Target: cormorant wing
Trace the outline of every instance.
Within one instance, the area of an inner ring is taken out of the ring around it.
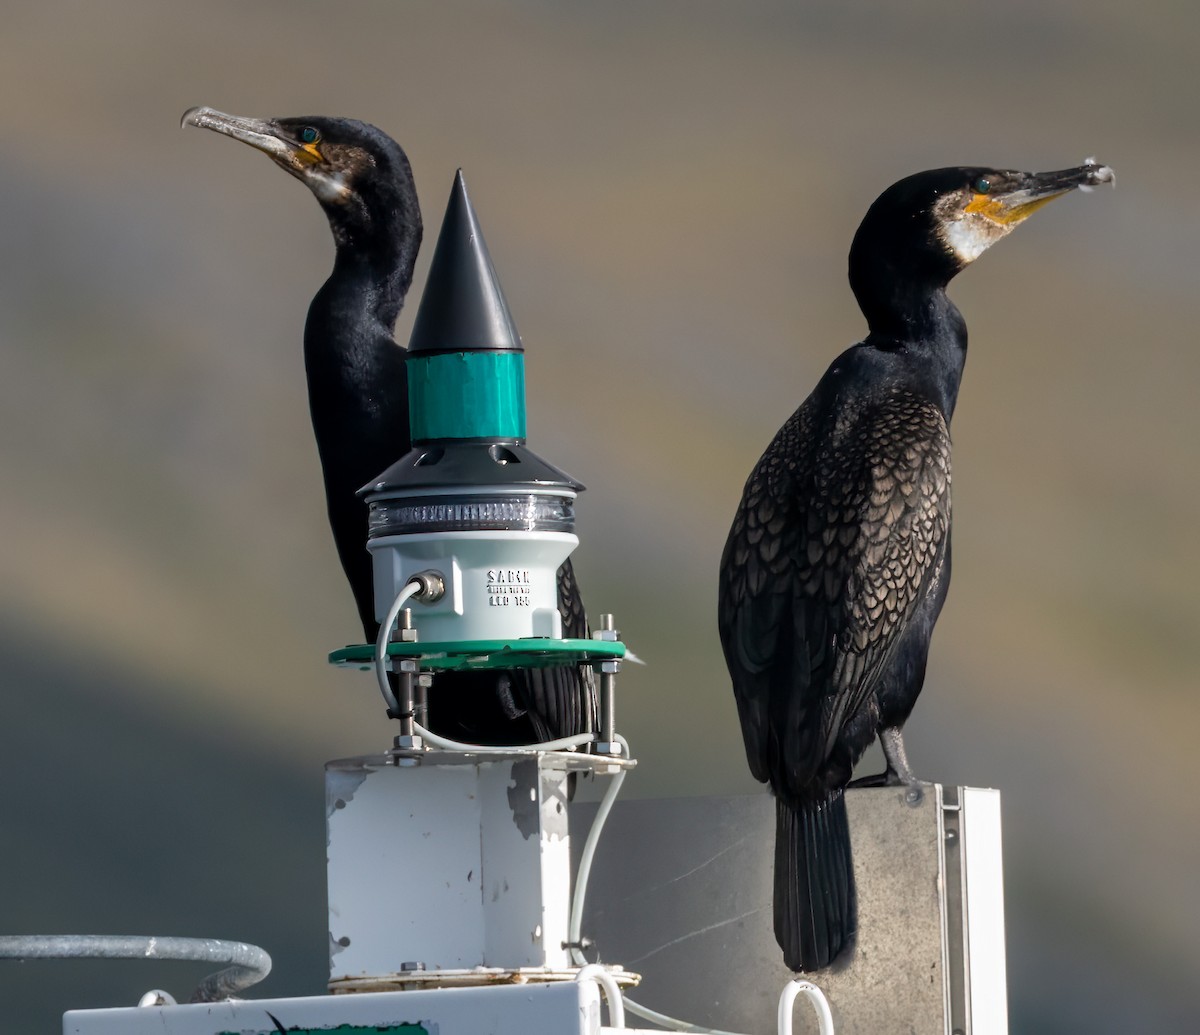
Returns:
[[[815,776],[824,772],[842,731],[865,704],[943,561],[950,521],[950,443],[945,419],[935,405],[899,390],[862,405],[833,422],[818,421],[818,393],[805,402],[781,430],[750,476],[722,559],[721,635],[734,685],[751,770],[759,780],[771,779],[774,789],[800,793]]]
[[[944,564],[950,527],[950,437],[941,409],[906,392],[899,392],[871,411],[868,423],[856,437],[863,447],[862,474],[851,495],[859,533],[849,552],[849,576],[843,599],[842,649],[836,650],[832,681],[837,690],[822,731],[828,753],[843,725],[854,717],[870,693]]]
[[[793,727],[798,730],[811,724],[807,714],[821,693],[814,689],[814,679],[827,665],[828,624],[833,616],[816,600],[807,608],[796,578],[796,558],[803,545],[800,488],[812,479],[801,444],[812,441],[814,408],[811,397],[782,427],[749,476],[721,559],[718,621],[721,640],[732,681],[751,773],[761,782],[771,778],[777,750],[772,750],[772,702],[793,698]]]
[[[554,666],[523,671],[512,683],[513,700],[526,714],[533,728],[535,738],[543,741],[595,731],[599,722],[598,703],[594,672],[590,665]],[[559,608],[563,622],[563,637],[567,639],[587,639],[591,636],[586,615],[570,557],[557,571],[557,589]]]
[[[557,571],[557,591],[559,607],[563,621],[563,637],[569,639],[589,639],[590,631],[582,599],[574,573],[572,560],[568,557]]]

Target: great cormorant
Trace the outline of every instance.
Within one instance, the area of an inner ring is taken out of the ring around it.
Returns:
[[[914,800],[922,793],[907,764],[901,734],[924,680],[930,637],[950,579],[950,424],[966,354],[967,326],[944,290],[953,277],[1041,205],[1074,189],[1113,181],[1111,170],[1090,161],[1080,168],[1042,174],[959,167],[922,172],[896,182],[873,203],[854,237],[849,259],[849,282],[869,326],[868,336],[836,358],[809,397],[779,431],[749,476],[721,559],[718,620],[721,642],[733,684],[750,770],[777,795],[773,926],[787,965],[798,972],[825,968],[852,945],[856,924],[856,900],[844,790],[862,754],[878,734],[887,762],[886,773],[865,782],[907,785]]]
[[[182,123],[220,132],[257,148],[310,189],[327,216],[337,246],[333,270],[310,304],[304,334],[304,354],[311,416],[324,478],[328,514],[339,557],[353,593],[367,641],[374,642],[380,628],[374,614],[372,563],[367,550],[367,506],[356,493],[411,449],[405,352],[393,339],[394,326],[411,283],[422,234],[421,214],[409,161],[402,148],[380,129],[358,120],[320,115],[256,120],[197,106],[184,113]],[[508,744],[593,732],[596,725],[595,690],[590,670],[556,668],[512,673],[446,673],[438,677],[429,701],[428,726],[436,732],[477,743]],[[587,638],[587,621],[570,560],[559,570],[558,589],[565,638]]]

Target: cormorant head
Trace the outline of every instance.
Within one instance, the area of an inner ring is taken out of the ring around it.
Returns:
[[[977,167],[954,167],[925,171],[902,179],[883,192],[868,211],[855,236],[850,253],[850,284],[873,330],[888,329],[877,325],[905,315],[903,309],[920,304],[1040,207],[1075,189],[1115,182],[1112,170],[1090,159],[1078,168],[1049,172],[1033,173]]]
[[[276,164],[307,185],[326,211],[339,244],[368,232],[392,233],[397,217],[406,228],[421,232],[421,220],[410,166],[404,150],[391,138],[373,125],[352,119],[318,116],[260,119],[232,115],[205,107],[195,107],[184,113],[181,124],[210,129],[237,139],[267,154]]]

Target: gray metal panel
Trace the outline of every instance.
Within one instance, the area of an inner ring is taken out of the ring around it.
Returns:
[[[381,756],[344,760],[327,765],[328,889],[332,982],[397,981],[403,965],[421,963],[426,970],[568,968],[569,860],[565,766],[549,755],[461,756],[451,765],[442,754],[432,753],[419,764],[388,765]]]
[[[480,817],[476,769],[469,767],[364,767],[356,771],[327,768],[328,894],[332,979],[375,977],[398,971],[402,963],[417,960],[430,968],[480,966],[483,912],[479,882],[481,878]]]
[[[779,992],[792,975],[784,966],[772,932],[772,882],[774,802],[765,796],[634,801],[617,803],[596,856],[584,919],[584,935],[593,939],[601,959],[643,974],[644,982],[631,996],[648,1007],[692,1023],[743,1032],[773,1032]],[[812,976],[830,998],[839,1035],[902,1033],[941,1035],[947,1031],[947,943],[944,936],[941,787],[927,784],[924,800],[915,807],[907,804],[900,788],[861,789],[847,793],[859,899],[859,935],[854,957],[842,970]],[[580,845],[595,806],[572,806],[574,843]],[[796,1035],[817,1031],[814,1016],[800,1003],[795,1018]],[[954,899],[960,895],[961,883],[947,890]],[[961,974],[962,956],[949,961]]]
[[[567,938],[570,902],[568,820],[565,812],[567,773],[545,768],[533,757],[479,768],[481,867],[480,875],[484,926],[481,965],[511,969],[526,967],[566,968],[571,964],[563,944]]]

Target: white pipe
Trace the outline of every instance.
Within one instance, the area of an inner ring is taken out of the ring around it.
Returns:
[[[598,964],[588,964],[580,969],[575,979],[578,982],[593,980],[603,988],[608,1007],[610,1027],[620,1029],[625,1028],[624,1004],[621,992],[616,982],[607,969]]]
[[[779,1000],[778,1013],[778,1035],[792,1035],[792,1018],[795,1000],[801,992],[809,999],[817,1015],[819,1035],[835,1035],[832,1015],[828,1001],[820,988],[813,983],[800,979],[792,979],[784,988]]]

